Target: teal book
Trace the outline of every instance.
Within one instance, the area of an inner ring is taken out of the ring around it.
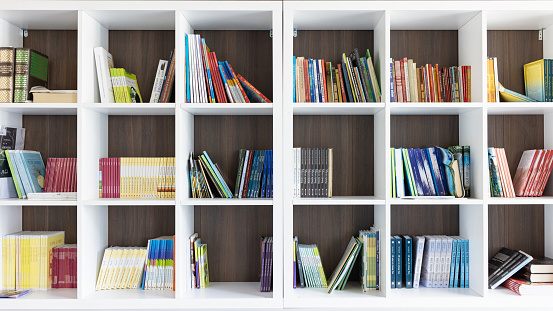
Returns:
[[[403,235],[404,250],[403,254],[404,254],[403,258],[404,268],[403,279],[405,286],[405,288],[413,288],[413,284],[412,279],[413,281],[412,264],[412,239],[410,236],[406,235],[404,237]]]
[[[21,150],[17,152],[21,159],[31,188],[26,192],[31,193],[36,193],[43,192],[45,177],[45,167],[40,152],[34,151]]]
[[[393,236],[396,240],[396,288],[402,288],[403,271],[402,262],[403,255],[402,254],[403,250],[402,241],[401,237],[397,236]]]

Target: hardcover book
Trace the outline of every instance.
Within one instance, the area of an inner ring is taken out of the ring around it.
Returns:
[[[14,98],[14,102],[24,103],[23,102],[31,101],[30,94],[31,88],[35,86],[43,86],[48,88],[48,56],[37,51],[27,48],[16,48],[15,67]]]
[[[13,102],[14,79],[15,69],[15,48],[11,47],[0,47],[0,102],[7,103]]]

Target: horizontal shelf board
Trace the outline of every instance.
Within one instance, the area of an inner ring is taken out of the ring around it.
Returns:
[[[175,205],[175,199],[131,199],[109,198],[99,198],[97,199],[85,200],[83,205],[104,205],[117,206],[115,205],[122,206],[135,206],[139,205],[148,206],[168,206]]]
[[[553,113],[553,102],[501,102],[499,103],[486,103],[487,111],[488,115],[514,115],[537,114],[542,114]]]
[[[479,13],[479,11],[461,10],[396,10],[390,11],[390,26],[391,30],[458,30],[475,16]]]
[[[482,103],[450,103],[446,102],[438,103],[415,102],[411,103],[398,103],[394,102],[389,104],[390,110],[390,114],[395,115],[459,115],[473,110],[482,108],[483,107]]]
[[[16,300],[25,300],[48,299],[77,299],[77,288],[61,288],[59,289],[53,289],[46,291],[33,291],[26,295],[22,297]],[[5,299],[1,301],[4,302],[10,299]]]
[[[203,300],[222,299],[227,299],[231,300],[238,299],[258,299],[273,298],[273,292],[260,292],[260,282],[210,282],[207,288],[201,289],[190,289],[183,293],[181,298],[188,299],[199,299]]]
[[[83,108],[89,109],[98,112],[109,115],[175,115],[175,103],[112,103],[108,104],[94,103],[92,104],[84,104]]]
[[[349,10],[351,7],[347,5],[343,5],[344,10],[299,10],[294,12],[294,28],[300,30],[373,30],[381,19],[384,13],[383,11],[362,10],[358,6],[356,10]],[[301,39],[301,33],[299,34],[299,39]]]
[[[39,200],[17,199],[13,199],[0,199],[0,206],[19,206],[17,205],[24,206],[77,206],[77,200]]]
[[[56,309],[69,308],[76,308],[78,304],[83,301],[77,299],[77,288],[67,288],[65,289],[53,289],[46,291],[34,291],[22,297],[15,299],[2,299],[1,304],[3,309],[39,309],[44,308],[47,306],[52,306]]]
[[[273,199],[245,198],[239,198],[241,199],[234,198],[230,199],[220,198],[191,198],[189,199],[185,199],[181,200],[181,205],[216,205],[214,206],[223,205],[233,206],[242,205],[252,205],[256,206],[261,205],[273,205]]]
[[[272,115],[273,111],[273,103],[200,103],[184,103],[180,105],[182,109],[194,115]]]
[[[549,204],[553,204],[553,197],[549,196],[542,197],[527,197],[505,198],[495,197],[486,199],[486,203],[490,205],[534,205]]]
[[[373,115],[385,107],[385,103],[292,103],[294,115]]]
[[[139,300],[148,299],[175,299],[175,292],[171,290],[152,290],[130,289],[120,289],[118,290],[106,290],[96,291],[86,297],[86,299],[135,299]]]
[[[385,204],[385,200],[374,196],[338,196],[330,198],[293,198],[293,205],[381,205]]]
[[[425,198],[423,195],[420,200],[419,198],[413,199],[409,199],[393,198],[389,199],[390,204],[395,205],[464,205],[479,204],[483,204],[483,200],[479,199],[469,198]]]
[[[547,309],[551,308],[551,295],[519,295],[504,287],[500,286],[494,290],[488,289],[488,296],[486,300],[488,305],[492,306],[499,308],[499,307],[520,308],[542,308]]]
[[[3,112],[13,113],[25,115],[76,115],[77,111],[78,103],[0,103],[0,113]]]
[[[363,294],[360,284],[357,282],[348,282],[343,290],[333,290],[329,295],[327,292],[327,288],[300,288],[298,283],[296,289],[292,290],[292,298],[299,299],[319,299],[322,301],[338,299],[342,300],[351,299],[373,299],[384,298],[383,292],[379,291],[370,291]]]
[[[43,29],[54,30],[76,30],[78,27],[78,12],[75,10],[2,10],[0,13],[0,18],[20,28],[25,29],[39,30]],[[30,4],[29,7],[33,7]]]
[[[85,11],[85,13],[89,15],[109,30],[175,30],[175,11],[171,10],[92,10],[90,11]]]
[[[204,10],[196,10],[192,11],[182,11],[182,14],[194,30],[265,30],[269,31],[272,27],[272,11],[266,10],[261,11],[251,10],[229,10],[225,11],[219,10],[214,10],[210,11]]]
[[[549,27],[549,26],[553,25],[553,10],[528,10],[517,8],[510,10],[491,10],[487,12],[487,24],[488,30],[537,30]],[[504,5],[500,6],[504,8]]]

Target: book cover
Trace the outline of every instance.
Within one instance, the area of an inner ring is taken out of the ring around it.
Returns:
[[[124,82],[123,89],[125,97],[127,103],[143,103],[142,97],[140,93],[137,80],[135,75],[123,69],[122,68],[124,78]]]
[[[404,256],[403,260],[404,264],[404,271],[403,281],[405,285],[405,288],[413,288],[413,268],[412,263],[413,265],[412,246],[412,238],[408,235],[403,236],[404,250]]]
[[[167,70],[168,65],[168,61],[166,60],[162,60],[160,59],[158,63],[158,67],[156,71],[156,75],[152,89],[151,97],[149,102],[151,103],[155,103],[159,102],[159,98],[160,98],[164,80],[165,74]]]
[[[533,99],[529,97],[513,91],[505,88],[500,82],[498,86],[500,98],[503,102],[538,102],[538,100]]]
[[[523,196],[525,190],[531,173],[531,168],[533,168],[535,160],[539,154],[539,150],[525,150],[523,153],[518,165],[515,175],[513,179],[513,183],[516,196]]]
[[[413,250],[413,264],[414,262],[413,271],[413,288],[419,288],[421,273],[422,264],[424,251],[425,239],[423,236],[416,236],[413,241],[414,245]]]
[[[237,77],[247,97],[253,103],[272,103],[267,97],[260,92],[251,84],[239,74],[238,73]]]
[[[545,63],[544,59],[540,59],[530,63],[525,64],[523,67],[524,71],[524,75],[525,87],[526,96],[540,102],[546,102],[545,85]]]
[[[497,279],[492,281],[492,284],[490,284],[490,288],[493,289],[500,285],[507,279],[513,275],[522,268],[533,259],[533,257],[520,250],[518,252],[522,255],[520,259],[514,262],[514,263],[509,270],[506,270],[497,277]]]
[[[24,103],[23,102],[31,101],[30,94],[31,88],[35,86],[43,86],[48,88],[48,56],[45,55],[35,50],[27,48],[16,48],[15,65],[14,90],[14,102]]]
[[[391,236],[390,240],[391,256],[391,266],[391,288],[396,288],[396,248],[395,243],[396,245],[396,240],[394,236]]]
[[[15,65],[15,48],[11,47],[0,47],[0,102],[7,103],[13,102],[14,98],[13,93],[14,87]]]
[[[403,283],[403,274],[405,273],[403,265],[403,245],[401,237],[397,236],[393,236],[396,240],[396,288],[401,288],[404,286]]]

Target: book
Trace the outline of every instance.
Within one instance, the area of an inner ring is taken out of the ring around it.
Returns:
[[[549,295],[553,294],[553,283],[534,283],[514,277],[510,277],[502,285],[519,295]]]
[[[11,47],[0,47],[0,102],[5,103],[9,103],[13,102],[14,98],[14,87],[15,65],[15,48]]]
[[[500,82],[498,85],[499,94],[501,100],[505,102],[538,102],[538,100],[533,99],[529,97],[513,91],[505,88]]]
[[[30,48],[16,48],[14,86],[14,98],[13,102],[24,103],[32,100],[30,94],[31,88],[35,86],[43,86],[48,88],[48,56]]]
[[[337,288],[339,284],[347,282],[347,276],[352,268],[361,247],[361,243],[358,238],[352,237],[343,255],[338,264],[331,275],[328,286],[327,291],[330,294],[333,290]]]
[[[524,267],[524,271],[531,273],[553,273],[553,259],[552,259],[548,257],[535,257],[531,262]]]
[[[112,84],[110,69],[115,67],[112,55],[103,47],[95,47],[94,50],[95,62],[101,103],[115,103],[114,90]]]
[[[267,97],[260,92],[252,85],[245,79],[239,74],[238,73],[237,77],[240,84],[248,98],[252,103],[272,103]]]
[[[159,100],[160,103],[168,103],[171,99],[172,92],[174,83],[175,71],[175,53],[172,49],[170,58],[168,64],[169,67],[167,68],[163,84],[163,86]]]
[[[122,89],[124,96],[125,103],[143,103],[142,97],[140,93],[137,80],[135,75],[123,69],[122,71],[123,81]]]
[[[541,196],[546,185],[552,168],[553,161],[551,161],[552,154],[552,150],[525,150],[523,153],[518,165],[513,181],[514,191],[517,196]]]
[[[155,103],[159,102],[159,101],[161,94],[165,77],[168,67],[168,61],[166,60],[162,60],[160,59],[158,63],[158,67],[157,68],[151,95],[149,103]]]
[[[517,277],[533,283],[544,283],[553,282],[553,273],[536,273],[524,272],[521,268],[515,275],[515,277]]]
[[[30,293],[30,290],[18,290],[9,289],[5,290],[1,290],[0,293],[0,298],[13,298],[11,299],[19,298]]]
[[[551,102],[551,95],[546,92],[546,88],[549,88],[550,78],[546,73],[548,69],[548,63],[550,60],[545,59],[541,59],[530,63],[528,63],[523,66],[524,72],[524,76],[525,88],[526,96],[539,102]]]
[[[534,258],[522,251],[514,251],[507,248],[503,248],[491,258],[489,264],[489,276],[488,281],[490,289],[494,289],[522,268]]]

